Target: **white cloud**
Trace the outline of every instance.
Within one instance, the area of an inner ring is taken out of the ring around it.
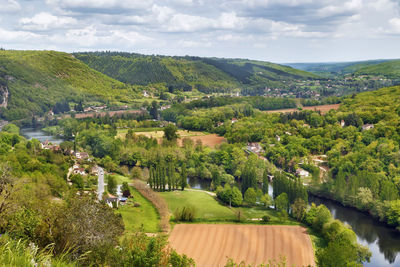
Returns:
[[[398,33],[400,33],[400,18],[391,18],[393,19],[389,20],[389,23],[393,31],[393,32]]]
[[[21,8],[20,4],[15,0],[0,0],[0,13],[13,13],[20,10]]]
[[[127,10],[138,9],[142,9],[149,8],[153,4],[153,0],[45,0],[48,4],[59,7],[65,9],[71,9],[77,11],[81,10],[83,12],[87,12],[87,10],[114,9],[119,9],[122,11]]]
[[[1,40],[2,42],[6,41],[7,42],[26,42],[39,39],[43,37],[42,36],[37,34],[26,31],[12,31],[0,28],[0,32]]]
[[[77,20],[71,17],[59,16],[55,16],[49,13],[45,12],[42,12],[35,15],[31,18],[24,18],[20,19],[20,24],[22,29],[28,30],[39,31],[43,31],[53,29],[57,29],[69,27],[77,24]]]

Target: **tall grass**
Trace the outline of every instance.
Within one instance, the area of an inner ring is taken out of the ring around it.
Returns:
[[[2,236],[0,239],[0,266],[14,266],[18,267],[31,266],[49,266],[56,267],[77,266],[77,262],[70,262],[66,259],[68,254],[66,253],[57,257],[54,257],[52,253],[53,251],[53,246],[49,246],[44,249],[39,249],[35,244],[26,242],[21,240],[14,240],[6,236]]]

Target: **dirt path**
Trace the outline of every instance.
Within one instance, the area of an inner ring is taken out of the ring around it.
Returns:
[[[268,263],[268,260],[274,259],[279,260],[279,256],[285,256],[287,266],[315,266],[314,253],[310,237],[307,233],[305,228],[298,226],[270,225],[244,225],[216,224],[178,224],[174,228],[169,238],[170,244],[179,253],[183,253],[194,259],[197,266],[205,266],[209,267],[218,266],[224,266],[228,258],[232,258],[237,263],[244,261],[248,264],[257,265],[264,263]]]

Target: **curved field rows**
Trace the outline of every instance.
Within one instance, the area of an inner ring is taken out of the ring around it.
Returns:
[[[307,233],[305,228],[299,226],[269,225],[232,225],[222,224],[218,225],[214,224],[178,224],[174,228],[169,238],[170,245],[179,253],[182,253],[194,259],[197,266],[225,266],[228,258],[232,258],[237,262],[245,261],[248,264],[256,265],[266,263],[271,259],[279,260],[280,255],[285,256],[286,260],[287,266],[300,266],[315,265],[314,258],[314,253],[310,238]]]

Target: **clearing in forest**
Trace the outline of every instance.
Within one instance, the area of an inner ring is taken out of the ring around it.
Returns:
[[[330,111],[329,110],[333,109],[337,110],[340,106],[340,104],[331,104],[327,105],[311,106],[306,106],[302,107],[302,110],[308,110],[319,111],[323,114],[324,114]],[[300,110],[296,108],[291,108],[289,109],[270,110],[264,112],[271,113],[288,113],[298,111]]]
[[[248,264],[257,265],[264,263],[268,263],[268,260],[276,259],[278,261],[281,256],[285,257],[287,266],[315,266],[314,253],[311,240],[305,228],[298,226],[272,225],[249,225],[211,224],[178,224],[174,228],[169,238],[170,245],[179,253],[183,253],[195,260],[197,266],[205,266],[209,267],[218,266],[225,266],[228,258],[232,258],[237,263],[244,261]]]
[[[197,131],[179,130],[177,132],[180,138],[179,137],[177,141],[180,146],[182,145],[182,142],[184,138],[188,138],[192,140],[196,145],[196,143],[199,139],[205,147],[206,146],[214,148],[215,146],[220,144],[225,141],[225,138],[217,135],[218,134],[209,134]],[[158,139],[159,144],[160,143],[164,135],[164,131],[163,130],[160,130],[156,131],[149,131],[135,132],[136,135],[144,135],[144,136]],[[118,136],[124,138],[128,130],[124,130],[119,132]]]

